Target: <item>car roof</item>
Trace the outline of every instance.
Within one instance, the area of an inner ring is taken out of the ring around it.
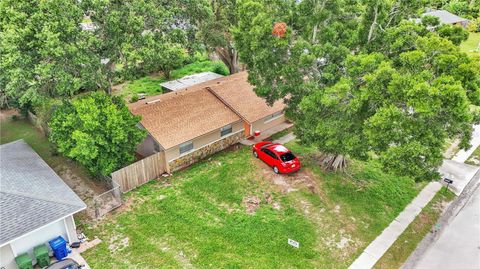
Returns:
[[[47,267],[49,269],[61,269],[67,267],[65,266],[78,265],[76,266],[80,265],[75,261],[72,259],[69,258],[59,261],[56,262]]]
[[[289,150],[284,146],[280,144],[272,144],[267,147],[267,148],[279,154],[282,154],[290,152],[290,150]]]

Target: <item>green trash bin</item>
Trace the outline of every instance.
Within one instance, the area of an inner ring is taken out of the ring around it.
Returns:
[[[15,258],[15,261],[19,268],[22,269],[33,269],[32,260],[32,258],[27,254],[29,253],[23,253]]]
[[[44,244],[37,246],[33,249],[33,253],[37,261],[37,264],[42,268],[47,266],[50,265],[49,248]]]

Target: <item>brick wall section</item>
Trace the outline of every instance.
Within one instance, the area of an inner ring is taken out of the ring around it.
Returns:
[[[238,133],[234,134],[225,138],[203,147],[169,162],[170,171],[173,172],[186,167],[212,154],[222,150],[226,148],[231,145],[238,143],[242,139],[245,137],[243,132]]]

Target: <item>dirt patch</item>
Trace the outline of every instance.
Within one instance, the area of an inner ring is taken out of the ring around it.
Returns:
[[[18,110],[14,109],[3,109],[5,110],[0,110],[0,121],[6,120],[11,118],[14,115],[20,116]]]
[[[67,165],[61,165],[55,169],[59,175],[69,187],[73,189],[78,196],[83,199],[88,199],[100,194],[108,190],[108,187],[102,182],[94,182],[93,180],[81,177]]]
[[[249,196],[251,197],[246,197],[244,198],[242,203],[245,205],[247,214],[254,214],[256,210],[260,207],[261,199],[256,196]]]
[[[321,197],[322,200],[327,201],[326,197],[320,187],[318,182],[315,180],[315,176],[310,170],[306,169],[302,169],[297,172],[289,174],[275,174],[272,169],[262,162],[258,161],[262,163],[259,164],[259,169],[261,169],[262,175],[274,185],[282,193],[288,193],[296,191],[300,189],[306,189],[312,193],[317,194]]]
[[[114,253],[128,247],[129,243],[129,238],[125,236],[117,234],[110,238],[109,243],[108,250],[109,248],[110,252]]]

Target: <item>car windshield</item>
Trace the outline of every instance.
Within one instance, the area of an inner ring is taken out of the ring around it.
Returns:
[[[293,153],[289,152],[287,153],[286,153],[280,156],[283,162],[291,161],[291,160],[295,159],[295,155],[294,157]]]

